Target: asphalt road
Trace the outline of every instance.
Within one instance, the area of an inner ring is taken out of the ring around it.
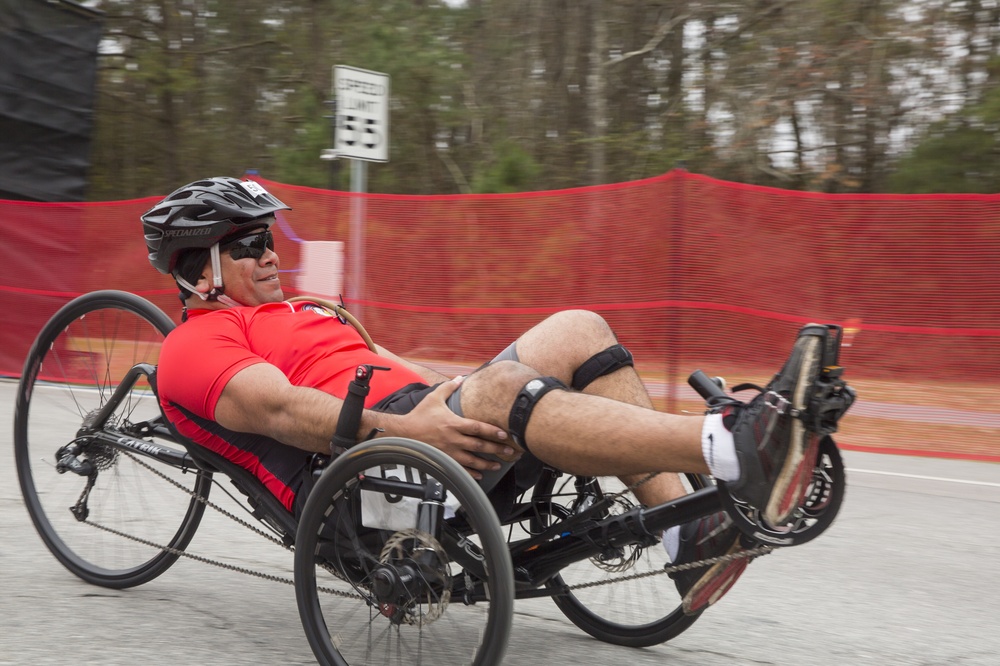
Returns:
[[[666,645],[636,650],[599,643],[568,623],[549,600],[518,601],[506,663],[517,664],[796,665],[996,665],[1000,659],[1000,465],[845,452],[849,481],[847,500],[836,523],[816,541],[756,560],[732,592],[683,634]],[[14,383],[0,383],[0,664],[306,664],[314,662],[298,618],[293,587],[185,560],[146,586],[121,592],[90,586],[70,574],[44,549],[23,506],[13,466],[12,426]],[[291,555],[219,517],[207,516],[189,550],[291,578]]]

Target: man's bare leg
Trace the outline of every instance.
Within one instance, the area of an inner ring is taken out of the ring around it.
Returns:
[[[575,371],[593,355],[617,343],[614,333],[600,316],[587,311],[567,311],[553,315],[531,329],[519,338],[516,344],[517,354],[521,363],[543,375],[556,377],[569,386]],[[654,407],[637,372],[631,367],[624,367],[596,379],[583,389],[584,393],[608,398],[650,410]],[[634,491],[638,500],[647,506],[662,503],[681,496],[686,492],[677,474],[659,474],[643,483]],[[649,472],[622,475],[621,479],[628,486],[648,478]],[[472,387],[463,387],[463,412],[467,404],[466,396]],[[700,447],[700,424],[697,441]],[[556,465],[567,471],[575,471]]]
[[[652,402],[637,372],[631,367],[625,367],[613,373],[597,379],[586,388],[584,392],[607,397],[637,405],[653,410]],[[635,475],[623,475],[620,480],[630,487],[636,484],[642,484],[633,488],[633,493],[639,502],[646,506],[653,506],[664,503],[687,494],[678,474],[672,473],[660,473],[650,478],[648,473]]]
[[[531,452],[541,460],[562,470],[579,475],[602,476],[636,475],[651,472],[675,472],[710,473],[702,455],[701,436],[703,417],[667,414],[623,402],[585,393],[553,390],[538,401],[527,426],[525,437]],[[539,376],[537,371],[523,364],[510,361],[499,361],[469,376],[462,385],[462,410],[467,417],[508,428],[511,406],[526,383]]]
[[[561,390],[531,367],[512,361],[499,361],[470,376],[462,391],[462,406],[467,416],[505,428],[539,459],[568,472],[592,476],[614,475],[627,477],[648,472],[675,472],[710,473],[704,457],[709,457],[733,498],[763,509],[765,518],[772,526],[783,526],[803,502],[819,436],[797,421],[793,410],[804,410],[824,360],[829,331],[820,325],[803,326],[788,359],[771,383],[748,403],[726,402],[708,418],[663,414],[642,406],[585,393]],[[739,528],[721,511],[668,531],[663,537],[673,563],[686,563],[736,553],[744,549]],[[747,559],[733,559],[706,568],[672,573],[686,613],[696,613],[724,596],[746,568]],[[706,428],[710,452],[702,455],[702,427]],[[546,372],[565,382],[568,375],[564,372]],[[853,401],[853,394],[846,393],[845,408]]]

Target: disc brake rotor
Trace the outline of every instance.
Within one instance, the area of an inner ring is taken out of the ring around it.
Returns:
[[[638,542],[621,546],[608,547],[604,552],[590,559],[591,563],[596,567],[610,573],[622,573],[631,569],[642,554],[643,547]],[[607,497],[611,502],[608,511],[609,515],[619,515],[633,509],[635,504],[623,495],[619,495]]]
[[[404,623],[417,626],[427,625],[440,618],[449,604],[451,592],[451,573],[447,555],[440,543],[428,533],[413,528],[396,532],[389,537],[382,549],[379,560],[382,564],[391,565],[405,559],[412,560],[416,552],[422,550],[432,553],[436,562],[434,573],[441,583],[423,582],[427,596],[419,595],[405,608],[380,608],[380,612],[389,617],[397,618]],[[440,592],[434,591],[440,585]]]

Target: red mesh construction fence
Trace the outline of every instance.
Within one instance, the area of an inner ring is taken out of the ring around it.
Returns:
[[[294,209],[281,214],[275,232],[287,296],[299,292],[304,241],[349,240],[352,206],[361,204],[365,212],[364,296],[349,302],[378,343],[412,358],[459,372],[491,357],[527,328],[554,311],[570,308],[590,308],[605,316],[634,355],[659,409],[698,411],[697,397],[683,383],[696,367],[736,382],[764,383],[782,363],[800,325],[812,321],[844,324],[849,344],[841,359],[861,398],[843,423],[837,440],[852,448],[1000,460],[1000,223],[1000,195],[827,195],[748,186],[675,171],[654,179],[589,188],[504,195],[397,196],[334,192],[260,181]],[[0,217],[9,245],[0,283],[0,302],[8,315],[0,324],[0,375],[18,376],[33,337],[56,309],[75,296],[99,289],[123,289],[147,297],[176,319],[180,310],[171,281],[148,266],[138,218],[157,198],[121,202],[53,204],[0,201]]]

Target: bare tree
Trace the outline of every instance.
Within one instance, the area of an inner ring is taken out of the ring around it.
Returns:
[[[458,8],[437,0],[388,0],[341,3],[327,0],[103,0],[108,32],[99,81],[92,198],[158,193],[186,177],[258,167],[274,178],[323,186],[331,181],[317,154],[330,145],[329,82],[332,64],[350,64],[389,73],[393,78],[392,160],[372,173],[371,188],[397,192],[468,192],[488,181],[514,189],[548,189],[639,178],[660,173],[682,163],[697,171],[732,180],[829,191],[880,191],[899,158],[940,122],[983,123],[991,114],[964,113],[986,103],[999,81],[1000,5],[982,0],[955,3],[944,0],[751,0],[471,0]]]

